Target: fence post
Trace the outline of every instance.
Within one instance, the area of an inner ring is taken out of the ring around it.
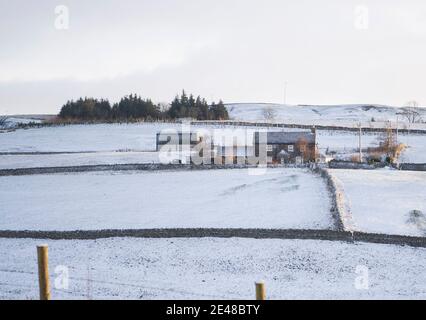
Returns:
[[[256,291],[256,300],[266,300],[266,295],[264,282],[262,280],[261,282],[257,282],[255,283]]]
[[[48,268],[48,247],[47,245],[43,245],[41,246],[37,246],[38,264],[39,285],[40,299],[41,300],[50,300],[51,297],[50,294],[49,273]]]

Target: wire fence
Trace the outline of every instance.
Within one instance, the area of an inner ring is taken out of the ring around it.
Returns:
[[[173,293],[187,297],[189,296],[199,298],[222,299],[237,299],[241,298],[241,294],[236,292],[229,292],[225,295],[214,294],[210,294],[194,291],[172,288],[173,284],[169,283],[165,283],[161,284],[158,280],[157,283],[161,286],[149,286],[141,285],[136,283],[144,280],[139,279],[133,283],[103,280],[89,277],[69,276],[68,279],[78,284],[73,286],[72,290],[62,289],[58,289],[53,286],[51,290],[55,293],[60,294],[64,293],[76,297],[84,297],[90,299],[93,293],[89,288],[88,284],[96,284],[101,285],[97,287],[98,290],[100,286],[103,292],[106,286],[113,286],[115,290],[121,291],[120,288],[145,290],[152,291],[148,294],[152,296],[153,291],[168,293]],[[0,282],[0,286],[7,286],[13,288],[27,289],[34,290],[38,289],[38,285],[31,285],[14,281],[10,282],[2,280]],[[0,273],[4,273],[26,275],[37,277],[37,272],[21,270],[0,269]],[[93,273],[99,274],[99,270],[94,268]],[[26,281],[18,280],[23,282],[34,281],[34,279],[30,280],[26,279]],[[86,290],[81,288],[86,284]]]

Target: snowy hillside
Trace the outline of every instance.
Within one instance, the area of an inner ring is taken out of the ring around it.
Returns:
[[[403,108],[399,108],[380,105],[334,105],[330,106],[310,105],[287,105],[259,103],[255,104],[251,103],[238,103],[236,104],[227,104],[226,106],[231,118],[235,120],[260,121],[265,120],[265,110],[273,114],[273,120],[282,122],[303,124],[332,125],[345,125],[352,126],[361,121],[364,124],[368,124],[372,126],[388,121],[397,122],[397,113],[404,112]],[[426,121],[426,108],[417,108],[421,114],[422,119]],[[425,124],[410,125],[412,129],[417,126],[426,127]],[[398,120],[402,123],[407,121],[400,115]]]

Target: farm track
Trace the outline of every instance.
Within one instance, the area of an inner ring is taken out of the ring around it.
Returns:
[[[218,238],[243,238],[266,239],[288,239],[309,240],[340,241],[352,243],[359,243],[357,242],[397,245],[402,245],[414,247],[426,247],[426,237],[417,237],[394,235],[339,231],[329,230],[293,229],[247,229],[203,228],[196,229],[180,228],[182,229],[160,229],[96,230],[64,231],[22,231],[0,230],[0,238],[27,239],[71,240],[91,240],[109,238],[127,237],[140,238],[203,238],[207,237]]]

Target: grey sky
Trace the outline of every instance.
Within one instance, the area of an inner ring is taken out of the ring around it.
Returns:
[[[426,73],[426,1],[381,0],[359,1],[344,0],[267,0],[263,1],[241,0],[137,0],[79,0],[59,1],[0,0],[0,114],[43,113],[56,113],[66,100],[83,96],[106,97],[114,101],[126,94],[136,92],[157,102],[169,101],[183,88],[211,99],[223,98],[225,102],[283,102],[284,82],[288,81],[287,102],[294,104],[321,104],[372,103],[400,105],[409,100],[415,99],[426,105],[426,92],[423,79]],[[69,7],[70,23],[68,30],[55,30],[55,8],[58,4]],[[368,29],[358,28],[360,15],[357,6],[368,8]]]

